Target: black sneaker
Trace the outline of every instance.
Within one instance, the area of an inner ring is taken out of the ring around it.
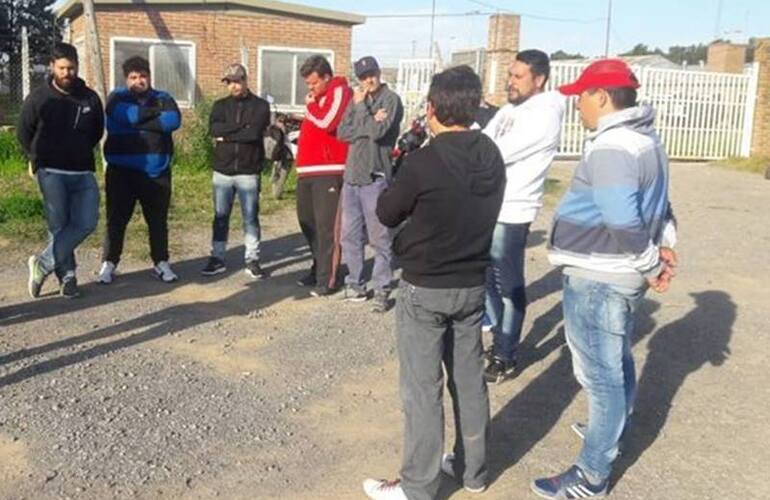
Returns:
[[[314,287],[317,283],[316,276],[315,278],[315,273],[311,271],[307,274],[301,278],[296,281],[296,284],[301,287]]]
[[[349,302],[363,302],[367,300],[368,296],[365,290],[361,288],[350,285],[347,285],[344,290],[343,300]]]
[[[269,273],[261,268],[258,261],[250,261],[246,263],[245,272],[247,275],[254,279],[259,280],[265,279],[269,277]]]
[[[386,291],[376,291],[373,298],[372,305],[372,311],[376,313],[384,313],[388,311],[389,307],[389,293]]]
[[[514,374],[516,367],[515,361],[505,361],[499,358],[495,357],[487,366],[484,372],[484,378],[489,383],[499,383],[510,377]]]
[[[215,257],[210,257],[208,261],[206,266],[201,270],[201,274],[207,276],[211,276],[223,273],[226,271],[226,266],[223,260]]]
[[[67,298],[74,298],[79,296],[79,292],[77,284],[77,279],[73,276],[65,276],[62,281],[60,288],[60,296]]]
[[[321,286],[317,286],[310,291],[310,295],[314,297],[326,297],[334,295],[338,292],[338,288],[331,288],[322,284]]]
[[[531,487],[532,491],[538,495],[544,498],[560,500],[569,500],[596,497],[602,497],[606,496],[608,487],[608,479],[604,479],[600,484],[591,484],[582,469],[576,465],[574,465],[564,473],[548,478],[544,478],[538,479],[532,482]]]
[[[38,298],[43,285],[48,275],[43,268],[38,257],[36,256],[30,256],[28,260],[28,269],[29,273],[28,284],[28,289],[29,295],[33,298]]]

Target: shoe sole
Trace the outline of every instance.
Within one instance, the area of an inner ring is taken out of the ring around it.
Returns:
[[[179,278],[178,277],[174,277],[174,278],[168,280],[164,279],[163,278],[161,274],[156,272],[153,272],[153,273],[157,279],[158,278],[161,282],[166,283],[172,283],[178,281]]]
[[[541,498],[552,499],[560,498],[558,496],[554,496],[540,490],[536,485],[534,481],[530,483],[531,491]],[[588,496],[582,497],[583,498],[602,498],[607,496],[607,492],[606,490],[600,493]]]
[[[227,270],[226,267],[222,267],[217,269],[213,271],[201,271],[202,276],[212,276],[224,273]]]
[[[28,292],[31,298],[38,298],[40,294],[40,289],[35,290],[34,272],[35,268],[36,256],[30,256],[28,260]]]
[[[359,303],[366,302],[368,299],[367,295],[362,297],[347,297],[342,300],[345,302],[355,303]]]
[[[246,275],[255,280],[263,280],[268,278],[270,276],[267,274],[260,274],[262,275],[252,273],[250,270],[247,269],[243,271]]]

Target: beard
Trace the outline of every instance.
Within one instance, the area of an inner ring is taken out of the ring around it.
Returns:
[[[54,75],[53,79],[56,86],[64,90],[70,89],[73,85],[75,80],[75,76],[71,77],[70,76],[60,77]]]

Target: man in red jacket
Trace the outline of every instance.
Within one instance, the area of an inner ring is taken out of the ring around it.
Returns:
[[[338,290],[337,275],[340,259],[340,219],[339,202],[348,148],[347,144],[337,139],[336,129],[352,96],[352,92],[344,77],[334,77],[330,63],[319,54],[308,58],[299,70],[308,87],[309,91],[305,98],[306,114],[301,126],[296,165],[298,175],[297,196],[297,211],[300,227],[311,249],[314,263],[308,275],[298,281],[299,286],[312,286],[311,296],[329,296]]]

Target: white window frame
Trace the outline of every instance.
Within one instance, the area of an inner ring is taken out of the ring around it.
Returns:
[[[257,56],[257,82],[258,94],[262,97],[263,88],[262,90],[263,51],[270,51],[290,53],[314,53],[326,56],[332,68],[334,68],[335,53],[333,49],[306,48],[283,46],[259,46]],[[297,112],[301,113],[305,111],[305,105],[303,103],[296,105],[292,105],[280,104],[276,106],[279,111],[284,112]],[[297,75],[293,75],[291,86],[292,84],[291,95],[296,96],[296,87]],[[292,66],[296,68],[296,64]]]
[[[166,39],[118,36],[118,37],[110,37],[110,91],[114,90],[116,86],[114,79],[115,75],[115,47],[116,43],[124,42],[143,43],[155,45],[161,45],[184,46],[190,48],[190,57],[189,64],[191,69],[192,81],[191,101],[177,100],[178,108],[187,109],[193,108],[195,104],[197,84],[197,48],[195,42],[188,40]],[[154,52],[151,47],[149,53],[149,57],[150,69],[154,68]]]

